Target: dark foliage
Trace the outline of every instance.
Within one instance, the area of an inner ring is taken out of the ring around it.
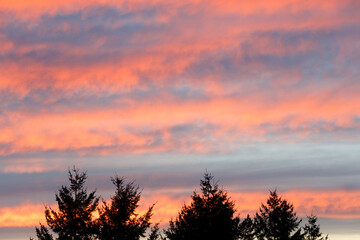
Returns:
[[[263,203],[260,208],[260,212],[256,214],[254,221],[255,234],[258,240],[292,240],[303,239],[303,235],[299,226],[301,220],[298,220],[293,205],[279,197],[276,191],[270,191],[270,196],[265,206]]]
[[[107,203],[103,200],[102,206],[98,208],[99,200],[94,191],[88,193],[84,185],[87,178],[86,172],[80,172],[74,167],[69,173],[70,186],[62,186],[55,195],[59,210],[54,210],[46,205],[45,210],[45,216],[48,227],[41,224],[36,229],[37,240],[93,240],[97,239],[104,240],[138,240],[145,237],[146,231],[151,228],[147,240],[220,240],[328,240],[328,236],[323,237],[315,215],[308,216],[308,222],[303,229],[299,227],[301,221],[297,217],[292,204],[278,196],[276,190],[271,192],[266,204],[262,204],[253,219],[249,215],[242,221],[235,214],[235,203],[231,200],[226,191],[219,187],[211,174],[205,173],[203,178],[200,182],[200,193],[194,192],[189,205],[184,204],[176,219],[170,221],[169,228],[164,231],[162,236],[158,223],[150,228],[150,221],[153,211],[154,204],[141,216],[136,213],[141,195],[138,185],[133,182],[125,183],[124,178],[116,176],[110,179],[116,188],[115,193],[111,198],[111,202]],[[99,218],[94,221],[93,216],[96,209],[99,213]],[[52,237],[52,233],[58,234],[57,238]]]
[[[308,218],[308,222],[309,223],[305,224],[304,230],[305,240],[327,240],[329,236],[323,237],[321,232],[320,231],[320,226],[321,225],[317,224],[317,217],[313,215],[311,215],[306,218]]]
[[[166,240],[166,239],[160,232],[159,224],[155,224],[151,229],[150,236],[149,234],[148,240]]]
[[[239,236],[241,240],[253,240],[255,236],[254,233],[254,226],[253,221],[248,214],[246,218],[240,223],[239,228]]]
[[[145,236],[145,232],[150,226],[150,219],[152,215],[153,206],[151,206],[145,214],[139,217],[135,212],[138,206],[140,199],[140,194],[139,187],[132,182],[125,184],[124,179],[117,176],[111,179],[116,188],[115,195],[111,197],[111,201],[110,205],[103,201],[103,206],[99,211],[100,216],[98,221],[99,231],[99,239],[106,240],[137,240]]]
[[[165,232],[166,236],[171,240],[192,240],[213,239],[232,240],[238,238],[238,228],[240,221],[239,217],[234,217],[235,211],[235,204],[230,199],[225,191],[219,188],[217,184],[212,181],[213,177],[210,174],[206,173],[200,184],[202,194],[195,193],[191,196],[192,202],[188,205],[184,205],[181,210],[178,216],[175,220],[171,220],[169,228]]]
[[[46,227],[41,224],[40,223],[40,228],[36,227],[36,234],[39,240],[53,240],[53,236],[49,233],[49,231]],[[32,240],[32,238],[30,239]]]
[[[58,211],[54,210],[49,207],[46,207],[45,214],[46,220],[48,225],[53,232],[58,234],[58,240],[88,240],[93,239],[93,237],[96,232],[96,226],[92,218],[94,217],[92,215],[98,206],[99,198],[95,196],[95,191],[88,193],[86,188],[84,186],[87,176],[85,172],[80,173],[75,167],[69,171],[69,176],[70,186],[62,186],[56,195],[56,200],[58,204]],[[37,228],[37,236],[47,236],[48,232],[41,227],[39,231]],[[50,238],[41,238],[44,239],[52,239]]]

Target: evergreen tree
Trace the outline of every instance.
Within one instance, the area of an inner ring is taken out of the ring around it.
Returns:
[[[149,236],[148,239],[149,240],[166,240],[166,238],[162,236],[162,233],[161,235],[159,225],[158,223],[156,224],[152,227],[151,226],[151,231]]]
[[[151,206],[145,214],[139,217],[137,213],[135,212],[138,206],[140,199],[140,195],[139,186],[137,186],[132,182],[125,184],[124,179],[117,176],[111,179],[116,188],[115,195],[111,197],[111,201],[110,205],[103,201],[103,207],[99,211],[100,216],[98,221],[99,231],[99,239],[104,240],[137,240],[145,236],[145,232],[150,226],[150,219],[152,215],[153,206]]]
[[[192,202],[188,205],[183,206],[178,216],[175,220],[171,220],[169,228],[165,232],[166,236],[171,240],[209,240],[213,239],[230,240],[238,239],[238,228],[240,221],[238,216],[234,217],[235,211],[235,203],[231,201],[227,194],[224,190],[219,188],[217,184],[213,182],[213,176],[205,172],[204,179],[200,181],[201,190],[201,194],[194,192],[192,196]]]
[[[99,198],[95,196],[95,191],[88,193],[84,185],[87,178],[86,172],[81,173],[75,167],[69,171],[69,176],[70,186],[61,186],[61,187],[56,195],[56,200],[58,204],[58,211],[54,210],[50,207],[46,207],[45,214],[46,220],[48,225],[53,232],[58,234],[58,240],[91,240],[96,232],[96,227],[92,218],[92,216],[98,205]],[[40,229],[36,229],[38,237],[41,236],[47,236],[48,232],[46,228],[42,226]],[[39,238],[42,239],[52,239],[50,238]]]
[[[241,240],[253,240],[255,236],[254,235],[254,230],[253,221],[248,214],[246,218],[240,223],[239,228],[239,236]]]
[[[276,191],[270,191],[270,196],[266,204],[262,204],[260,208],[259,213],[256,213],[254,221],[255,234],[258,240],[290,240],[303,239],[303,235],[299,226],[301,220],[298,220],[293,205],[279,197]]]
[[[53,240],[53,236],[49,233],[49,231],[44,225],[40,224],[40,228],[36,227],[36,234],[38,238],[38,240]],[[33,238],[30,238],[30,240],[33,240]]]
[[[317,224],[317,217],[313,215],[311,215],[307,217],[308,221],[307,225],[306,223],[304,229],[305,240],[327,240],[328,238],[328,236],[324,237],[322,237],[322,233],[320,231],[320,226],[321,225]]]

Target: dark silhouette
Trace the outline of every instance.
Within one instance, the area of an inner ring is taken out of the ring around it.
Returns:
[[[253,240],[255,236],[254,233],[254,225],[253,221],[248,214],[247,217],[240,223],[239,228],[239,238],[242,240]]]
[[[327,240],[329,236],[323,237],[321,232],[320,231],[320,226],[321,225],[317,224],[317,217],[312,214],[309,216],[307,216],[308,222],[309,223],[305,224],[304,231],[304,239],[307,240]]]
[[[315,215],[308,216],[308,221],[303,228],[299,227],[301,222],[296,215],[293,205],[286,200],[279,197],[276,191],[271,191],[266,204],[261,204],[259,211],[255,215],[253,219],[248,215],[242,222],[237,214],[236,216],[235,202],[230,199],[227,192],[218,186],[217,182],[214,182],[211,174],[205,173],[203,178],[200,182],[200,193],[194,192],[189,205],[184,204],[176,219],[169,222],[169,227],[160,233],[159,223],[150,228],[154,205],[150,206],[146,212],[140,216],[136,213],[141,196],[141,190],[133,181],[126,184],[124,178],[117,176],[110,179],[116,188],[115,193],[108,204],[104,199],[103,204],[99,208],[99,197],[95,196],[95,191],[88,193],[84,185],[87,178],[86,172],[81,172],[75,168],[68,171],[70,186],[62,186],[55,195],[58,206],[58,211],[45,205],[45,216],[48,227],[41,224],[36,229],[37,240],[138,240],[145,237],[146,232],[150,230],[147,240],[220,240],[328,240],[328,236],[323,237]],[[98,219],[93,219],[94,214],[97,209],[99,214]],[[58,237],[51,235],[56,233]]]
[[[145,232],[150,226],[150,219],[152,215],[153,206],[149,207],[148,211],[142,216],[138,217],[135,211],[138,206],[138,202],[140,201],[140,193],[139,187],[132,182],[125,184],[124,179],[117,176],[111,179],[116,188],[115,195],[111,197],[111,203],[110,205],[103,201],[103,207],[99,209],[99,214],[100,216],[98,221],[99,231],[99,239],[104,240],[113,240],[117,239],[124,240],[137,240],[145,236]]]
[[[56,196],[56,201],[58,202],[59,212],[53,210],[49,207],[46,208],[45,214],[47,222],[53,232],[57,233],[59,235],[59,239],[86,240],[91,239],[96,231],[96,225],[92,218],[92,215],[98,206],[99,198],[95,194],[95,190],[88,194],[84,185],[87,178],[86,172],[79,173],[79,170],[74,167],[71,171],[69,169],[69,175],[70,187],[66,186],[62,186]]]
[[[226,192],[218,187],[217,183],[212,182],[213,176],[205,172],[204,179],[200,181],[201,190],[201,194],[194,192],[192,196],[192,202],[188,205],[183,206],[178,216],[175,220],[171,220],[169,228],[165,231],[165,235],[171,240],[208,240],[214,239],[231,240],[238,239],[238,227],[241,219],[237,216],[234,217],[235,209],[235,203],[231,201]]]
[[[149,240],[166,240],[166,239],[160,232],[159,224],[158,223],[156,224],[152,227],[151,226],[151,231],[149,236],[148,239]]]
[[[69,175],[70,186],[62,186],[56,195],[56,200],[58,204],[58,211],[56,211],[47,206],[45,208],[45,215],[47,223],[51,230],[58,235],[58,240],[89,240],[93,238],[97,228],[92,215],[98,206],[99,198],[95,196],[95,191],[88,193],[84,185],[87,178],[86,172],[80,172],[75,167],[68,171]],[[38,238],[42,240],[49,240],[53,239],[47,228],[41,225],[40,229],[36,228]]]
[[[274,191],[270,191],[270,196],[267,201],[266,205],[262,204],[259,210],[260,212],[255,214],[254,223],[255,234],[258,240],[292,240],[303,239],[303,235],[299,226],[301,221],[297,218],[293,205],[289,203],[285,200],[278,196],[276,190]]]
[[[46,227],[41,224],[40,223],[40,228],[36,228],[36,232],[38,239],[43,240],[53,240],[53,236],[49,233],[49,231]],[[33,240],[33,238],[30,238],[30,240]]]

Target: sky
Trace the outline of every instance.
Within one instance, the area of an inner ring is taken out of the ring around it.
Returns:
[[[318,216],[321,230],[333,240],[360,239],[360,14],[360,1],[351,0],[276,0],[272,1],[214,0],[185,0],[181,1],[139,0],[126,1],[96,0],[80,1],[0,0],[0,239],[27,239],[35,234],[34,227],[44,222],[44,204],[56,207],[55,194],[61,185],[67,185],[67,170],[74,166],[88,173],[87,187],[108,200],[115,190],[109,179],[116,174],[135,181],[143,190],[139,212],[156,202],[153,220],[165,227],[170,219],[176,215],[184,203],[188,203],[194,190],[199,190],[199,182],[205,172],[211,172],[236,203],[240,217],[255,213],[267,198],[270,190],[277,189],[278,193],[294,205],[298,216],[303,217],[312,213]]]

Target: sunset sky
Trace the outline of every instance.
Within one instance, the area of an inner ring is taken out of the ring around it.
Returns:
[[[35,236],[34,226],[44,223],[44,204],[56,206],[55,193],[62,184],[67,184],[67,172],[73,165],[88,173],[87,189],[94,190],[106,200],[115,191],[109,179],[116,173],[130,181],[135,180],[143,189],[140,210],[156,202],[153,220],[166,227],[170,218],[175,217],[182,204],[189,201],[194,190],[199,190],[199,181],[205,171],[212,173],[233,199],[242,218],[255,213],[268,196],[269,190],[277,189],[278,193],[294,204],[298,216],[303,217],[312,213],[318,216],[322,232],[329,235],[331,240],[360,240],[360,0],[275,0],[271,1],[213,0],[187,0],[177,1],[141,0],[121,1],[117,0],[57,1],[35,0],[0,0],[0,239],[28,239]]]

